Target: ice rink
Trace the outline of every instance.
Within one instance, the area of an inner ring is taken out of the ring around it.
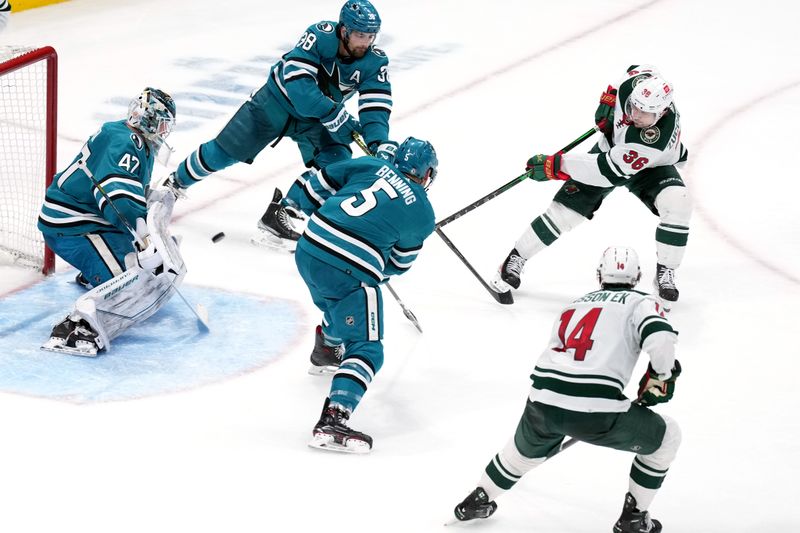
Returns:
[[[363,456],[323,453],[306,446],[330,382],[305,373],[318,315],[289,255],[253,247],[248,241],[276,186],[285,191],[302,169],[296,146],[287,139],[249,165],[235,165],[193,188],[177,207],[172,232],[183,236],[186,294],[210,309],[212,332],[201,339],[180,300],[172,301],[163,317],[121,339],[119,349],[92,360],[42,353],[37,348],[75,300],[74,269],[59,261],[54,279],[7,267],[0,272],[0,532],[279,532],[340,531],[421,533],[447,531],[582,533],[609,531],[621,510],[632,455],[580,443],[536,469],[498,501],[499,509],[489,521],[445,526],[455,505],[473,488],[486,464],[513,433],[530,387],[529,375],[562,305],[594,288],[597,261],[607,245],[633,245],[642,257],[643,289],[648,291],[655,269],[655,217],[624,189],[611,195],[596,216],[529,262],[513,307],[496,304],[439,238],[431,235],[412,270],[391,283],[423,325],[420,336],[385,293],[385,364],[350,422],[376,439],[373,453]],[[680,422],[684,443],[651,510],[669,533],[748,533],[799,531],[800,405],[793,380],[800,372],[800,348],[793,338],[800,292],[800,189],[794,132],[800,113],[800,7],[793,1],[603,0],[527,1],[375,0],[384,23],[379,43],[389,56],[393,90],[392,137],[399,141],[410,135],[431,140],[439,155],[439,175],[429,195],[440,220],[521,174],[529,155],[557,150],[592,126],[598,96],[633,63],[654,63],[674,85],[690,160],[682,173],[696,201],[688,249],[677,279],[682,298],[669,318],[680,332],[679,357],[684,369],[673,401],[656,408]],[[175,95],[179,124],[169,140],[176,150],[168,167],[157,167],[153,178],[165,175],[202,142],[212,138],[310,23],[337,19],[341,0],[278,2],[271,0],[74,0],[14,14],[0,44],[51,45],[59,52],[59,170],[67,164],[102,121],[123,118],[128,101],[149,84]],[[484,276],[490,277],[524,228],[551,200],[558,184],[528,181],[445,227],[446,233]],[[641,360],[627,394],[632,396],[645,362]],[[210,238],[222,230],[228,237],[215,245]]]

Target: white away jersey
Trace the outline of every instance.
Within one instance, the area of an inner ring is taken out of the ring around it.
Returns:
[[[601,187],[614,187],[623,185],[640,171],[649,168],[672,165],[687,160],[688,152],[681,142],[680,116],[673,103],[664,116],[660,118],[656,124],[648,128],[637,128],[626,119],[624,111],[626,102],[638,82],[657,73],[645,67],[631,67],[626,76],[616,87],[618,91],[614,117],[614,130],[610,144],[604,135],[598,144],[602,153],[567,153],[562,156],[561,170],[569,175],[575,181]]]
[[[563,309],[553,328],[548,346],[541,355],[532,374],[533,386],[530,396],[531,400],[575,411],[588,412],[626,412],[631,402],[623,395],[642,349],[649,354],[654,370],[660,374],[669,374],[674,364],[674,345],[677,340],[677,334],[665,318],[655,299],[646,293],[627,289],[603,289],[585,295]]]

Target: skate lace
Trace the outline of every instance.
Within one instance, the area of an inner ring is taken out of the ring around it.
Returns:
[[[506,266],[506,271],[515,275],[515,276],[519,277],[527,260],[518,255],[513,254],[509,256]]]
[[[288,232],[292,232],[296,230],[291,220],[289,215],[284,207],[280,207],[278,210],[277,217],[278,223]]]
[[[340,361],[342,360],[345,350],[344,346],[345,345],[341,344],[334,347],[332,347],[333,355]]]
[[[665,288],[676,288],[674,277],[674,269],[664,267],[659,273],[658,276],[658,282],[660,287]]]

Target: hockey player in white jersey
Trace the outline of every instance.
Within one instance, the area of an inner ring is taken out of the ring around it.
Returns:
[[[680,295],[675,282],[675,271],[681,263],[687,243],[692,206],[688,191],[675,165],[687,160],[688,152],[681,142],[680,116],[673,102],[674,87],[662,77],[653,66],[629,66],[624,78],[616,85],[610,85],[602,95],[594,120],[604,135],[589,153],[539,154],[529,158],[527,165],[531,178],[537,181],[560,180],[565,181],[545,212],[532,221],[520,236],[500,268],[493,285],[499,293],[519,288],[521,274],[526,261],[587,219],[592,219],[605,197],[618,187],[625,187],[660,219],[655,233],[657,260],[654,284],[664,305],[669,309]]]
[[[532,375],[533,384],[525,409],[514,435],[486,467],[477,487],[453,510],[460,521],[489,517],[497,509],[496,498],[514,486],[522,476],[558,452],[566,436],[591,444],[636,453],[630,469],[629,484],[621,515],[613,528],[614,533],[659,533],[662,529],[661,523],[650,518],[648,509],[677,452],[681,438],[680,428],[671,418],[654,412],[647,407],[671,400],[681,368],[675,357],[676,335],[654,297],[633,289],[641,277],[637,253],[631,248],[613,247],[604,251],[597,273],[601,288],[577,299],[563,309],[553,327],[550,341],[538,360]],[[633,402],[623,394],[642,350],[650,356],[650,363],[639,383],[637,400]]]

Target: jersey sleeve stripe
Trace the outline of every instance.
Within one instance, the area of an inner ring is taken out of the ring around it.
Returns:
[[[360,91],[360,97],[365,98],[386,99],[391,100],[391,91],[382,89],[370,89],[368,90]]]
[[[674,330],[669,323],[661,321],[652,321],[642,329],[641,335],[640,346],[643,346],[645,340],[651,335],[657,332],[664,331],[672,333],[677,334]]]
[[[618,186],[626,182],[626,176],[613,161],[610,156],[610,152],[606,152],[606,153],[599,155],[597,159],[599,170],[602,176],[606,178],[613,186]]]
[[[389,104],[385,104],[374,102],[362,104],[359,108],[359,113],[372,112],[378,112],[391,113],[393,107]]]

